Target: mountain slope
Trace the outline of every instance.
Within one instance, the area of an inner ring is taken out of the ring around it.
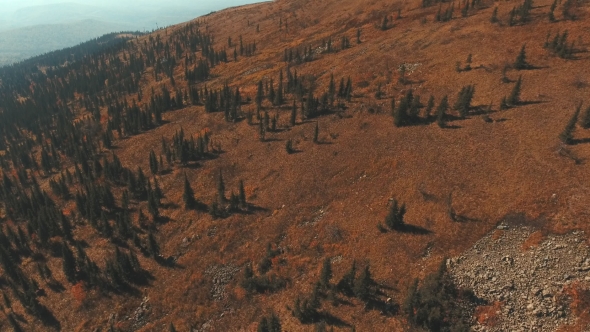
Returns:
[[[584,120],[589,96],[588,5],[567,3],[577,20],[564,19],[561,3],[555,11],[556,23],[548,21],[549,1],[536,1],[525,18],[509,26],[509,12],[520,2],[476,2],[463,18],[458,5],[451,20],[439,23],[434,18],[452,5],[438,2],[424,9],[419,2],[384,4],[378,1],[321,1],[285,0],[228,9],[130,41],[125,45],[72,63],[28,75],[32,87],[51,87],[73,112],[57,109],[54,114],[41,107],[42,99],[20,87],[21,98],[40,98],[36,115],[52,121],[26,121],[27,114],[1,114],[39,139],[30,142],[37,160],[54,145],[62,157],[59,169],[82,174],[70,184],[72,196],[92,195],[93,186],[111,185],[116,207],[109,207],[99,198],[101,219],[84,209],[83,199],[62,199],[47,182],[65,177],[55,169],[26,168],[74,224],[73,240],[57,234],[46,247],[37,239],[35,247],[64,289],[56,292],[48,287],[38,301],[50,309],[63,330],[90,330],[96,327],[161,332],[172,322],[178,330],[256,331],[263,316],[277,315],[285,331],[318,330],[323,322],[336,330],[391,331],[418,329],[404,308],[414,277],[424,286],[446,257],[459,256],[503,221],[513,227],[523,224],[537,228],[542,235],[590,229],[587,222],[589,135],[579,124],[569,145],[558,139],[580,101],[586,100],[579,119]],[[137,252],[142,278],[128,280],[125,287],[97,286],[81,273],[68,282],[59,253],[52,255],[51,242],[73,247],[85,242],[84,251],[98,266],[108,285],[116,285],[116,274],[105,260]],[[358,276],[370,265],[372,298],[363,301],[362,292],[331,291],[355,262]],[[5,125],[6,172],[15,183],[22,162],[10,159],[28,140]],[[155,216],[147,193],[134,195],[129,173],[140,175],[138,165],[150,180],[149,193],[157,180],[164,196]],[[388,231],[385,220],[395,199],[408,208],[404,218],[408,226]],[[121,183],[106,177],[106,163],[115,155],[128,170]],[[108,234],[105,224],[116,226],[127,212],[136,238]],[[410,90],[415,111],[403,110],[406,122],[396,128],[390,106],[393,97],[397,115]],[[462,88],[473,84],[475,91],[465,115],[453,107]],[[314,291],[326,258],[333,268],[332,286]],[[500,111],[500,101],[511,94],[519,77],[523,77],[520,100]],[[568,31],[563,58],[549,49],[556,32]],[[334,75],[335,91],[350,78],[353,89],[330,102],[330,74]],[[184,192],[186,179],[203,208],[185,209]],[[321,299],[310,315],[297,315],[297,300],[312,299]],[[24,257],[19,266],[43,285],[32,258]],[[21,76],[3,72],[3,98],[8,99],[8,84],[18,85]],[[23,329],[54,328],[27,314]],[[512,67],[523,44],[529,66],[521,71]],[[450,104],[440,128],[435,113],[446,95]],[[30,221],[4,214],[5,227],[23,226]],[[584,329],[589,323],[582,318],[564,330]],[[285,100],[275,104],[281,74]],[[74,129],[64,129],[62,118],[82,124]],[[436,101],[431,114],[425,114],[430,95]],[[290,122],[293,101],[297,109],[294,127]],[[256,104],[259,81],[265,98]],[[81,146],[68,148],[78,132]],[[489,22],[496,5],[499,23]],[[297,72],[300,85],[287,78]],[[25,181],[33,197],[35,183]],[[451,315],[440,324],[457,323]],[[257,278],[248,277],[250,263]],[[154,151],[156,162],[149,163],[150,151]],[[11,200],[4,196],[4,205],[11,208]],[[125,204],[125,189],[132,198]],[[18,305],[14,312],[25,315]]]

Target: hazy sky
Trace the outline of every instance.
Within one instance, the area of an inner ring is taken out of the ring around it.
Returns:
[[[70,2],[103,7],[109,7],[113,8],[117,7],[136,6],[139,8],[148,6],[153,7],[180,6],[188,6],[196,8],[219,9],[231,6],[242,4],[257,2],[252,0],[171,0],[68,0],[0,0],[0,14],[8,14],[18,9],[33,6]]]

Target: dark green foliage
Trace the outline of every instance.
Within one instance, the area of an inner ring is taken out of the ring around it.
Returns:
[[[222,173],[222,172],[220,169],[217,184],[217,192],[218,200],[219,204],[223,204],[226,200],[225,195],[225,185]]]
[[[572,10],[576,3],[574,0],[566,0],[562,8],[562,14],[565,20],[575,20],[577,17],[572,12]]]
[[[183,200],[185,205],[185,209],[187,209],[187,210],[196,208],[197,204],[197,202],[194,196],[194,191],[193,191],[186,175],[185,173],[184,185]]]
[[[158,173],[158,165],[159,167],[158,161],[155,154],[153,150],[151,152],[150,150],[149,160],[149,164],[151,173],[154,175]]]
[[[571,59],[573,56],[575,50],[573,42],[568,45],[567,40],[568,36],[568,32],[566,29],[561,35],[558,31],[550,43],[549,41],[550,35],[549,33],[543,46],[548,49],[561,58],[566,59]]]
[[[291,154],[295,152],[294,148],[293,147],[293,143],[291,139],[288,139],[286,143],[286,152],[289,154]]]
[[[264,316],[259,323],[257,330],[259,332],[281,332],[281,325],[280,321],[278,317],[275,313],[273,313],[268,317]]]
[[[473,307],[475,300],[472,292],[466,291],[458,290],[446,270],[446,259],[441,265],[438,271],[427,276],[419,288],[417,280],[411,285],[406,299],[402,308],[408,317],[410,323],[417,327],[436,332],[449,331],[469,331],[470,327],[471,312],[465,308]]]
[[[504,96],[501,101],[500,104],[500,110],[505,110],[509,108],[506,97]]]
[[[390,210],[385,220],[385,225],[392,230],[402,230],[405,224],[404,219],[403,219],[406,212],[405,203],[399,206],[398,202],[395,198],[391,203]]]
[[[520,51],[516,59],[514,64],[514,68],[518,70],[526,69],[530,67],[526,60],[526,52],[525,50],[526,44],[522,46]]]
[[[319,125],[317,121],[314,129],[313,140],[314,143],[318,143],[319,139]]]
[[[332,277],[331,259],[329,258],[325,258],[323,263],[322,268],[320,275],[320,284],[322,285],[323,289],[328,289],[330,285],[330,280]]]
[[[574,143],[573,135],[574,129],[575,131],[576,124],[578,121],[579,114],[581,110],[582,104],[580,103],[577,107],[573,115],[570,119],[563,131],[560,133],[559,138],[564,144],[566,144],[570,145]]]
[[[431,95],[429,98],[424,114],[425,119],[429,119],[430,117],[435,104],[435,101],[434,96]]]
[[[354,260],[349,271],[345,274],[343,276],[337,284],[337,288],[339,292],[343,293],[350,296],[354,294],[353,289],[354,289],[356,274],[356,263]]]
[[[291,127],[295,126],[296,122],[297,112],[297,106],[295,101],[293,101],[293,105],[291,110],[290,119],[290,123]]]
[[[373,281],[371,275],[368,264],[360,274],[359,278],[355,280],[354,287],[354,293],[356,297],[365,302],[369,300],[373,294],[370,287]]]
[[[155,258],[156,256],[157,258],[160,254],[160,248],[157,242],[153,233],[151,231],[148,235],[148,248],[147,248],[150,255]]]
[[[449,107],[448,101],[448,97],[445,95],[441,100],[437,108],[437,125],[441,128],[442,128],[446,127],[445,114]]]
[[[519,76],[519,78],[516,83],[510,95],[506,101],[507,102],[509,106],[515,106],[519,104],[520,103],[520,99],[522,80],[522,76]]]
[[[463,87],[459,93],[457,100],[453,108],[458,111],[461,118],[465,118],[468,114],[471,107],[471,101],[473,97],[475,90],[474,85],[469,85]]]
[[[384,16],[381,24],[381,30],[384,31],[388,29],[389,22],[387,16]]]
[[[292,312],[293,316],[297,318],[300,322],[305,323],[313,322],[319,313],[318,311],[321,305],[320,298],[320,284],[316,283],[313,290],[311,295],[307,298],[303,298],[297,297]]]
[[[491,23],[497,23],[498,21],[497,15],[498,11],[498,7],[496,6],[494,9],[491,17],[490,20]]]
[[[76,272],[76,262],[72,252],[68,246],[64,241],[62,245],[63,270],[64,274],[69,282],[73,284],[77,281]]]
[[[244,189],[244,184],[243,180],[240,180],[239,187],[239,203],[242,207],[246,207],[247,205],[245,187]]]
[[[580,120],[580,126],[585,129],[589,129],[590,127],[590,106],[588,106],[584,112],[581,119]]]

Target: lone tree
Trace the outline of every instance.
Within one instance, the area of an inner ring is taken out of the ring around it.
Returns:
[[[62,245],[63,271],[65,276],[68,281],[73,284],[76,282],[76,262],[72,252],[65,241]]]
[[[590,106],[588,106],[584,112],[580,121],[581,128],[588,129],[590,128]]]
[[[398,202],[395,198],[392,202],[389,213],[386,218],[385,221],[386,226],[393,230],[400,230],[404,227],[405,223],[403,219],[406,212],[405,204],[402,204],[400,208]]]
[[[330,280],[332,277],[332,273],[331,262],[330,258],[325,258],[320,275],[320,283],[324,289],[328,288],[330,284]]]
[[[183,200],[185,204],[185,209],[190,210],[188,209],[193,209],[196,207],[197,203],[194,196],[194,193],[191,187],[187,177],[185,173]]]
[[[519,78],[514,87],[507,101],[508,105],[512,106],[517,105],[520,103],[520,97],[522,81],[522,76],[519,76]]]
[[[449,107],[448,101],[448,97],[446,94],[442,99],[437,108],[437,125],[441,128],[442,128],[446,127],[445,114]]]
[[[580,103],[576,109],[575,112],[562,132],[559,136],[560,140],[565,144],[570,145],[574,143],[573,134],[578,118],[581,108],[582,104]]]
[[[516,59],[514,64],[514,68],[518,70],[526,69],[530,67],[526,60],[526,54],[525,47],[526,49],[526,44],[524,44],[521,48],[521,49]]]

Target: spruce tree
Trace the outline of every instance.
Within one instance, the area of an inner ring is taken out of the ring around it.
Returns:
[[[560,133],[559,138],[564,144],[570,145],[574,143],[573,134],[577,121],[578,123],[578,117],[582,106],[581,102],[578,107],[576,109],[573,115],[570,119],[568,123],[562,132]]]
[[[519,78],[514,87],[507,101],[508,105],[513,106],[518,105],[520,102],[520,97],[522,81],[522,76],[519,76]]]
[[[435,101],[434,96],[430,95],[425,111],[424,117],[428,120],[430,117],[435,104]]]
[[[497,15],[498,11],[498,7],[496,6],[493,11],[492,16],[490,20],[491,23],[496,23],[498,22]]]
[[[370,286],[372,281],[371,275],[368,264],[361,273],[359,277],[355,282],[354,287],[354,292],[356,297],[365,302],[369,300],[371,295]]]
[[[319,137],[319,125],[317,121],[316,124],[314,131],[313,140],[314,143],[318,143]]]
[[[197,203],[195,198],[194,196],[194,192],[191,187],[187,177],[185,173],[183,200],[185,204],[185,209],[190,210],[188,209],[193,209],[195,208]]]
[[[330,258],[325,258],[323,264],[322,269],[320,275],[320,282],[323,288],[326,289],[329,287],[330,283],[329,284],[331,277],[332,279],[332,273],[331,262]]]
[[[526,45],[527,44],[522,45],[521,49],[515,61],[514,66],[517,70],[520,70],[525,69],[529,67],[529,65],[526,61],[526,53],[525,49]]]
[[[160,254],[160,249],[158,244],[153,234],[154,233],[150,231],[148,235],[148,251],[153,258],[158,257]]]
[[[437,108],[437,125],[441,128],[442,128],[446,127],[445,114],[445,113],[448,109],[449,105],[448,104],[448,97],[446,94],[442,99],[438,107]]]
[[[297,102],[293,101],[293,105],[291,111],[290,119],[290,123],[291,127],[294,127],[296,123],[297,109],[296,103]]]
[[[385,221],[385,225],[389,227],[392,230],[401,230],[405,224],[404,220],[404,216],[406,212],[405,204],[402,204],[400,208],[398,202],[395,198],[392,202],[389,213],[386,217]]]
[[[588,129],[590,128],[590,106],[588,106],[584,112],[580,121],[581,128]]]
[[[225,186],[223,178],[222,172],[220,169],[217,184],[218,199],[220,205],[221,204],[225,203],[226,200],[225,195]]]
[[[74,256],[72,252],[66,243],[67,242],[63,242],[62,245],[63,270],[65,276],[68,281],[73,284],[76,282],[76,262]]]
[[[243,180],[240,180],[239,187],[239,202],[242,207],[244,207],[247,205],[245,187],[244,189],[244,184]]]

